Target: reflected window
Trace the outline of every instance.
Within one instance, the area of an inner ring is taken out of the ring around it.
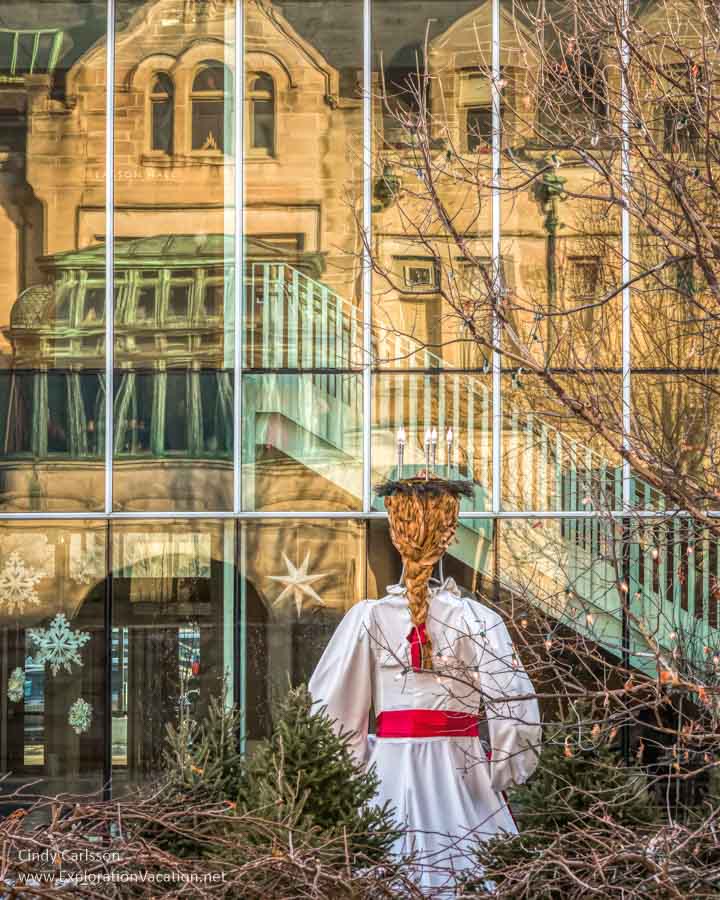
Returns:
[[[461,82],[460,100],[464,113],[460,118],[464,125],[464,139],[465,147],[468,152],[488,152],[492,144],[492,103],[491,80],[487,73],[478,71],[464,72]]]
[[[601,265],[599,257],[576,257],[569,260],[569,269],[571,289],[575,306],[584,306],[591,302],[597,297],[599,288],[601,284]],[[582,309],[582,319],[583,327],[587,331],[592,327],[594,316],[594,308]]]
[[[251,77],[249,94],[250,100],[250,149],[259,150],[271,155],[275,152],[275,93],[273,80],[268,74],[261,73]]]
[[[190,304],[191,284],[187,283],[185,284],[171,284],[168,299],[168,318],[178,320],[187,320],[190,315]]]
[[[55,319],[59,322],[67,322],[70,318],[70,312],[72,292],[69,288],[56,288],[55,311]]]
[[[227,370],[206,370],[199,373],[202,417],[202,451],[212,455],[227,456],[232,447],[233,430],[232,415],[233,393],[232,372]]]
[[[190,421],[188,414],[188,383],[192,375],[188,372],[175,371],[167,373],[167,392],[164,439],[164,446],[166,451],[173,452],[188,450],[188,429],[196,427],[196,423]]]
[[[672,101],[666,104],[664,110],[664,153],[678,153],[695,154],[700,150],[701,134],[699,125],[688,104],[681,99]]]
[[[488,105],[468,108],[466,112],[466,143],[468,152],[489,151],[492,144],[492,107]]]
[[[218,283],[208,282],[205,287],[203,306],[203,313],[206,318],[218,319],[223,315],[224,307],[224,284],[221,282]]]
[[[418,257],[416,258],[399,258],[398,262],[401,268],[403,285],[409,291],[435,290],[439,285],[439,267],[436,259],[429,257]]]
[[[116,376],[115,385],[115,454],[147,454],[151,450],[152,432],[155,419],[153,414],[159,403],[156,393],[158,382],[153,373],[126,371]]]
[[[47,429],[47,448],[49,452],[59,452],[64,453],[69,450],[68,433],[68,413],[67,376],[62,373],[48,373],[47,378],[47,406],[48,410]]]
[[[676,277],[676,287],[679,293],[685,298],[691,298],[696,293],[696,282],[694,268],[694,260],[690,259],[688,260],[683,260],[677,264],[675,273]]]
[[[3,456],[32,452],[32,433],[35,377],[33,372],[6,370],[0,374],[0,400],[2,412],[1,424],[3,431]]]
[[[230,73],[225,66],[216,62],[205,62],[201,67],[193,81],[191,98],[192,132],[192,149],[196,151],[230,151],[232,146],[232,137],[231,120],[232,111],[230,99],[232,86]]]
[[[663,85],[665,92],[663,99],[663,149],[665,153],[697,154],[701,149],[702,114],[697,112],[703,108],[702,99],[705,89],[705,74],[703,68],[689,60],[685,63],[669,66],[663,71],[667,78]]]
[[[151,121],[152,135],[151,148],[155,151],[159,151],[169,154],[173,153],[174,99],[174,91],[172,81],[166,73],[159,73],[155,78],[151,94]]]
[[[140,323],[144,322],[149,323],[153,322],[155,318],[156,304],[156,290],[155,286],[146,286],[140,288],[137,293],[136,310],[136,320]]]
[[[82,320],[82,324],[90,324],[96,321],[102,321],[104,318],[105,290],[103,286],[86,287],[83,305]]]

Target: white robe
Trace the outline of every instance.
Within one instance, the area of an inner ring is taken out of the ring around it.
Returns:
[[[461,596],[452,578],[439,588],[431,589],[427,627],[432,639],[435,671],[418,673],[411,668],[408,635],[412,625],[403,585],[392,585],[383,599],[362,601],[350,609],[336,629],[308,685],[313,699],[325,707],[336,728],[354,731],[351,747],[358,761],[375,767],[380,780],[377,803],[391,802],[404,833],[393,848],[397,855],[415,854],[418,882],[438,897],[437,889],[453,884],[454,874],[472,863],[471,849],[477,840],[489,838],[501,832],[516,833],[516,827],[501,792],[526,780],[535,769],[541,733],[539,710],[531,682],[516,656],[503,618],[475,600]],[[368,717],[372,705],[376,715],[383,711],[414,709],[455,710],[477,715],[484,706],[491,747],[490,761],[478,737],[380,738],[368,734]]]

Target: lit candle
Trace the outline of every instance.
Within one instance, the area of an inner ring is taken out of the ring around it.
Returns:
[[[447,455],[448,477],[451,473],[452,459],[452,453],[453,433],[452,428],[448,428],[446,435]]]
[[[398,478],[402,477],[404,450],[404,448],[406,441],[406,434],[403,427],[401,426],[398,431],[397,436],[397,458]]]
[[[436,465],[437,451],[437,430],[433,427],[431,434],[432,461],[432,467],[434,471]]]
[[[429,429],[425,433],[424,452],[425,450],[425,476],[427,481],[429,476],[430,460],[430,455],[431,433]]]

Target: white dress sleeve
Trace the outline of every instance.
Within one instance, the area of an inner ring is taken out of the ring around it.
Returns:
[[[523,783],[531,776],[537,766],[542,732],[539,707],[532,683],[515,651],[505,623],[498,615],[492,614],[481,626],[480,635],[477,639],[479,682],[488,722],[491,750],[490,772],[492,788],[499,793],[511,786]]]
[[[367,625],[368,613],[368,601],[362,601],[353,606],[346,614],[333,634],[309,682],[310,694],[319,707],[327,706],[327,713],[334,722],[334,729],[354,732],[349,747],[358,761],[364,764],[368,755],[368,720],[372,697],[372,661],[371,640]]]

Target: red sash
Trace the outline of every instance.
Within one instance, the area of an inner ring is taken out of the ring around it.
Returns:
[[[380,712],[376,720],[376,733],[378,738],[419,738],[442,737],[478,737],[478,729],[479,717],[461,712],[430,709],[403,709]]]
[[[429,709],[404,709],[383,711],[376,717],[376,738],[418,738],[441,737],[479,737],[478,727],[481,717],[461,712]],[[501,795],[516,826],[516,821],[504,791]],[[489,762],[492,754],[487,752]]]

